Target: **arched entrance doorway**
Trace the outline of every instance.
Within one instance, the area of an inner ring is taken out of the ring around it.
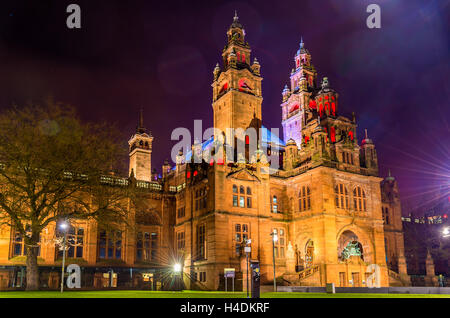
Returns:
[[[343,261],[353,256],[359,256],[364,262],[364,252],[363,247],[358,237],[354,232],[347,230],[342,233],[339,239],[338,244],[338,255],[340,260]]]

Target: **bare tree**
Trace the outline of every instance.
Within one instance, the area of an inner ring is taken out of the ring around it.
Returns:
[[[29,105],[23,108],[15,107],[0,114],[0,225],[8,226],[21,235],[25,243],[27,276],[27,290],[38,290],[39,274],[37,260],[40,234],[50,223],[65,219],[93,219],[102,224],[122,224],[128,220],[127,215],[129,200],[132,190],[122,178],[120,183],[107,174],[120,158],[121,147],[117,137],[116,130],[104,124],[84,124],[78,118],[73,108],[59,104],[50,100],[41,105]]]

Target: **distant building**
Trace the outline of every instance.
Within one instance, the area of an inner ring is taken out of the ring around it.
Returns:
[[[413,277],[413,283],[421,284],[421,277],[427,274],[426,267],[426,261],[429,253],[434,263],[436,275],[450,276],[450,238],[443,236],[443,229],[450,227],[449,215],[450,213],[450,200],[445,196],[433,201],[425,207],[413,211],[406,217],[402,217],[405,240],[405,255],[407,259],[408,269],[408,273]]]

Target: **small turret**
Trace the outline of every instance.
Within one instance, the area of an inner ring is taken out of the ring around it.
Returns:
[[[371,139],[368,138],[367,129],[365,131],[365,138],[362,142],[361,147],[361,157],[363,165],[368,169],[369,169],[369,173],[372,175],[378,175],[378,163],[377,154],[375,148],[375,146]]]
[[[166,178],[169,173],[170,173],[171,167],[169,163],[168,159],[165,159],[162,166],[162,174],[163,178]]]
[[[289,170],[293,169],[296,165],[298,158],[298,147],[294,139],[290,138],[286,144],[285,149],[283,167],[284,165],[285,170]]]
[[[219,75],[221,70],[218,62],[215,67],[213,72],[214,76],[214,80],[218,80],[217,79]]]
[[[288,98],[290,94],[290,91],[287,85],[286,84],[282,92],[282,101],[285,102]]]
[[[256,75],[260,75],[260,65],[258,61],[255,56],[253,63],[251,67],[254,74]]]

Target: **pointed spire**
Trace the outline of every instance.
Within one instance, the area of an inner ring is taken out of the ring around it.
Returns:
[[[390,181],[396,180],[394,179],[396,178],[392,177],[390,167],[388,170],[388,177],[386,177],[386,180],[392,180]]]
[[[241,28],[242,30],[242,24],[239,22],[239,18],[237,14],[237,12],[235,9],[235,14],[233,18],[233,23],[231,24],[231,28]]]
[[[143,107],[140,107],[139,115],[139,119],[137,128],[136,132],[141,134],[143,133],[147,133],[147,129],[144,126],[144,120],[143,111]]]
[[[362,141],[362,145],[369,144],[373,144],[372,140],[369,138],[368,137],[367,129],[365,129],[365,137]]]
[[[296,54],[298,55],[301,54],[309,54],[308,50],[306,49],[304,43],[302,35],[301,38],[299,46],[299,49],[298,49]]]

